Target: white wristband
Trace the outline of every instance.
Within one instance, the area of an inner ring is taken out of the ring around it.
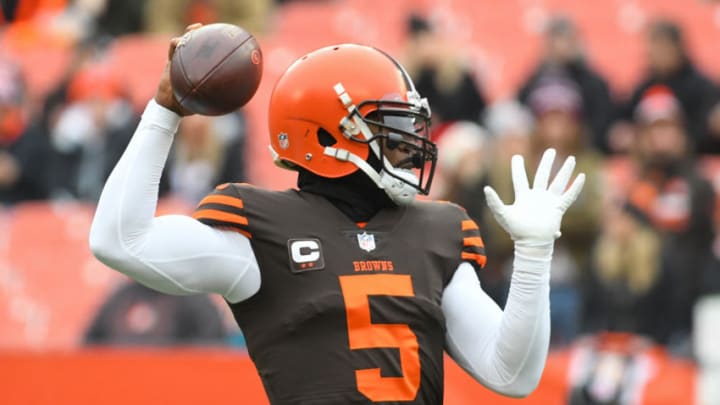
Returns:
[[[532,244],[517,242],[515,243],[514,266],[515,271],[528,272],[540,275],[549,275],[549,271],[552,258],[554,243],[550,242],[539,244]]]
[[[173,134],[177,131],[181,117],[174,112],[158,104],[155,99],[151,99],[148,103],[142,115],[142,119],[139,125],[151,125],[169,132]]]

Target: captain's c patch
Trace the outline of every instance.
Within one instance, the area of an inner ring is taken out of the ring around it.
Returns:
[[[292,273],[299,273],[309,271],[324,269],[324,259],[321,244],[318,239],[290,239],[288,242],[288,251],[290,259],[290,265]]]

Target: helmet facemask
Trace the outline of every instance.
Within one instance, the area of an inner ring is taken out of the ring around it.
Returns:
[[[349,140],[366,144],[379,160],[379,167],[373,167],[366,162],[359,162],[355,159],[350,159],[398,204],[406,204],[412,201],[418,193],[425,195],[429,193],[437,160],[437,147],[429,138],[430,122],[430,112],[426,100],[422,99],[414,91],[407,94],[410,102],[391,100],[366,100],[355,106],[340,85],[336,90],[348,109],[348,115],[341,120],[340,129],[344,136]],[[340,159],[345,158],[336,153],[335,156]],[[390,156],[394,156],[396,161],[391,161]]]
[[[381,162],[380,169],[398,180],[406,182],[420,194],[428,195],[431,184],[437,158],[437,149],[435,144],[429,140],[430,118],[427,113],[410,110],[407,103],[365,101],[358,106],[359,110],[371,103],[375,104],[376,109],[362,118],[372,135],[367,142],[372,150]],[[415,180],[409,180],[407,176],[398,173],[403,171],[414,174]],[[401,159],[392,162],[392,155],[402,155]]]

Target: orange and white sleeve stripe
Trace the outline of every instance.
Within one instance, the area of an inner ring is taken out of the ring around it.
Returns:
[[[231,185],[220,185],[215,191],[204,198],[199,204],[192,216],[197,220],[207,225],[215,227],[225,228],[239,232],[249,238],[252,238],[249,228],[243,200],[237,196],[230,194]]]
[[[461,222],[461,227],[463,238],[463,245],[461,255],[463,261],[470,261],[482,268],[485,266],[487,260],[486,256],[484,243],[481,237],[478,225],[472,219],[466,219]]]

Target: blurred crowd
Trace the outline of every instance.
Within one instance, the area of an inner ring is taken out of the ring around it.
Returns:
[[[109,50],[117,37],[135,34],[156,34],[167,37],[181,33],[190,22],[209,23],[220,20],[237,24],[254,32],[262,32],[272,2],[260,0],[66,0],[3,0],[0,15],[0,37],[20,48],[26,43],[40,43],[48,47],[62,49],[70,54],[70,59],[59,81],[40,99],[29,91],[30,86],[20,64],[0,51],[0,209],[31,201],[76,202],[94,204],[98,199],[105,181],[126,147],[140,119],[141,108],[133,104],[127,84],[109,58]],[[217,303],[207,296],[187,297],[166,296],[134,283],[119,285],[107,298],[88,325],[82,341],[88,344],[160,345],[179,344],[225,344],[237,338]],[[193,206],[218,184],[231,181],[246,181],[244,154],[247,131],[245,111],[238,111],[228,115],[213,117],[194,115],[183,120],[160,183],[161,197],[171,196],[183,206]]]
[[[573,341],[579,334],[610,330],[637,333],[667,346],[677,354],[690,356],[694,305],[702,296],[720,292],[720,263],[716,254],[717,204],[715,191],[700,164],[720,153],[720,87],[695,67],[686,48],[682,28],[670,21],[660,19],[648,24],[645,36],[646,73],[627,97],[613,95],[605,78],[587,62],[582,38],[573,21],[560,15],[550,19],[544,31],[544,54],[511,99],[488,102],[472,70],[457,50],[447,45],[426,20],[415,15],[408,20],[408,66],[422,94],[428,96],[435,120],[435,134],[440,152],[438,177],[433,197],[458,202],[482,225],[489,260],[487,269],[480,274],[483,286],[502,306],[508,286],[513,244],[486,209],[482,188],[491,184],[505,201],[511,202],[513,198],[509,161],[512,154],[522,154],[531,174],[545,148],[554,147],[559,154],[558,165],[569,155],[576,156],[578,170],[588,174],[584,192],[564,218],[562,238],[556,243],[551,283],[552,343],[559,346]],[[608,165],[619,157],[625,165],[625,182],[610,178]]]
[[[178,34],[191,20],[208,23],[221,19],[261,32],[271,5],[269,1],[154,0],[150,1],[103,0],[11,0],[4,3],[0,19],[0,35],[11,29],[14,42],[45,40],[49,38],[63,42],[72,55],[60,82],[40,101],[29,96],[26,80],[18,64],[8,58],[0,58],[0,206],[33,200],[68,200],[94,203],[98,199],[105,180],[125,148],[139,120],[139,110],[133,106],[125,84],[106,55],[115,37],[137,33],[153,33]],[[169,193],[191,204],[195,203],[215,185],[224,182],[245,180],[244,149],[246,130],[244,113],[239,111],[223,117],[195,116],[183,121],[167,168],[161,182],[161,196]]]
[[[582,35],[571,19],[557,15],[545,27],[543,55],[510,100],[489,100],[475,70],[458,48],[449,45],[424,16],[410,15],[403,59],[421,94],[428,97],[433,113],[433,135],[440,149],[439,170],[431,197],[459,202],[482,227],[489,263],[480,276],[485,290],[502,306],[511,273],[512,243],[486,210],[482,186],[491,184],[505,201],[513,201],[509,161],[512,154],[524,154],[529,173],[533,173],[542,151],[549,146],[558,150],[558,163],[575,154],[579,170],[588,174],[582,197],[565,215],[562,238],[556,244],[551,284],[553,345],[565,345],[581,334],[605,330],[629,332],[645,335],[681,354],[688,354],[693,325],[693,305],[704,295],[720,292],[720,262],[716,256],[717,203],[715,191],[700,163],[720,153],[720,88],[710,77],[696,68],[686,48],[682,27],[664,19],[648,23],[645,36],[646,73],[629,95],[613,95],[605,78],[587,62]],[[231,21],[260,34],[274,5],[270,0],[14,0],[3,2],[2,27],[38,21],[38,13],[51,15],[41,27],[74,44],[72,59],[60,83],[42,100],[28,100],[24,74],[11,60],[0,60],[0,206],[35,200],[96,201],[107,176],[128,142],[140,117],[103,55],[115,36],[141,32],[178,33],[189,22]],[[220,117],[195,116],[183,119],[160,190],[194,204],[217,183],[245,180],[246,118],[243,111]],[[627,164],[629,178],[621,185],[607,181],[607,164],[618,156]],[[150,292],[126,293],[131,298]],[[104,335],[93,328],[95,337]]]

